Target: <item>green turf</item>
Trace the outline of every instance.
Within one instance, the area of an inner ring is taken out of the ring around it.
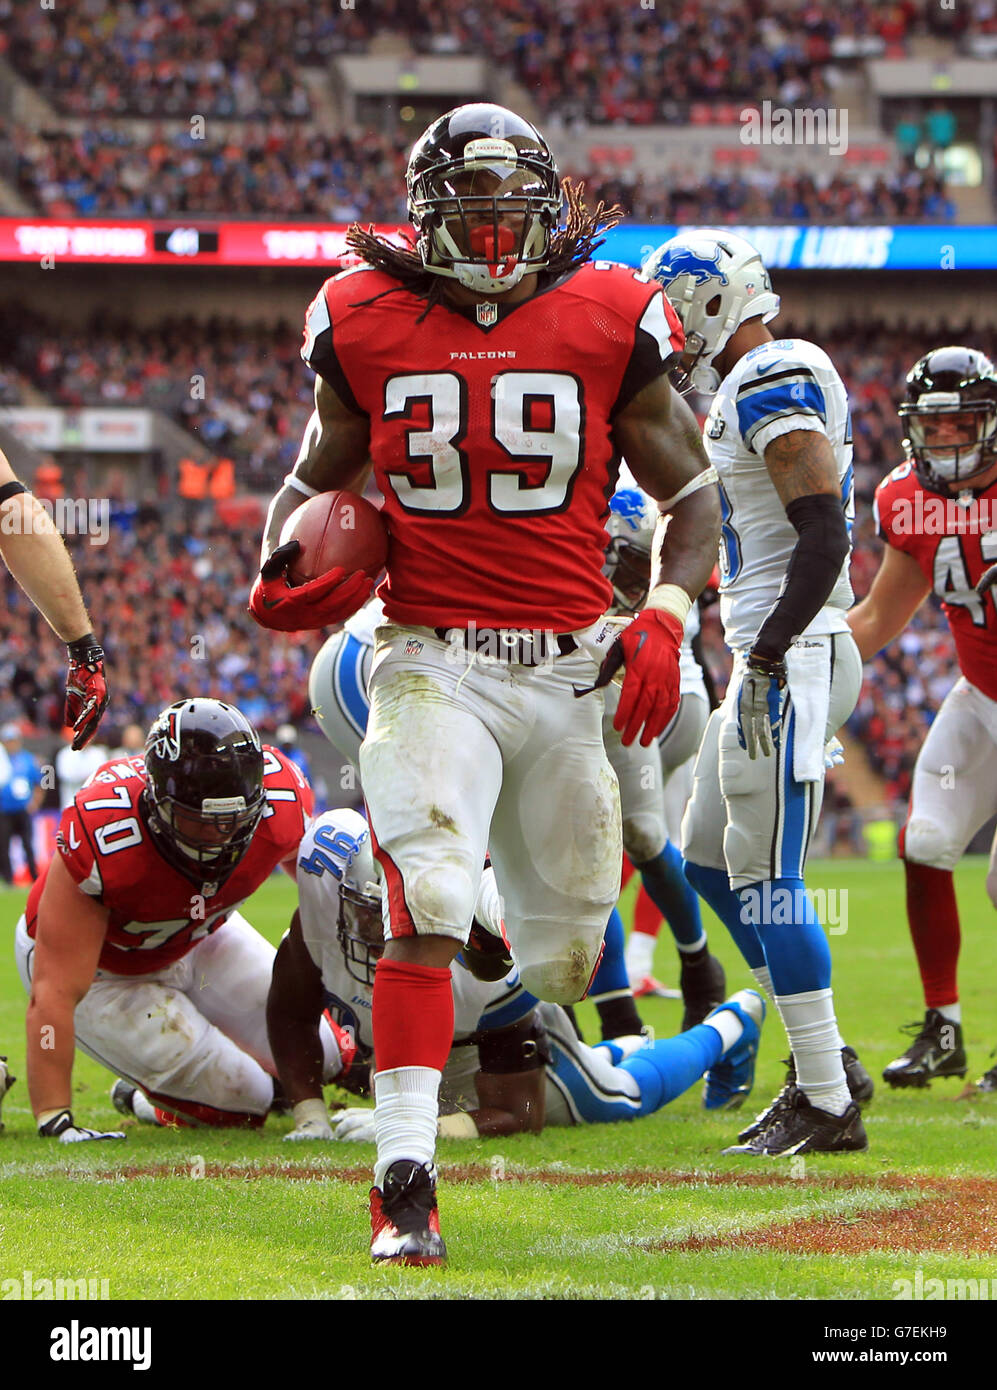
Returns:
[[[938,1082],[928,1092],[888,1092],[881,1085],[868,1115],[869,1153],[768,1165],[719,1154],[744,1117],[704,1114],[697,1088],[656,1115],[632,1124],[560,1130],[487,1142],[441,1144],[441,1166],[471,1163],[482,1170],[477,1181],[452,1181],[441,1186],[441,1212],[452,1261],[447,1271],[372,1271],[366,1261],[366,1178],[372,1147],[282,1144],[289,1122],[271,1120],[261,1134],[207,1131],[165,1132],[126,1122],[127,1143],[63,1149],[35,1138],[24,1085],[23,996],[9,951],[0,960],[0,1043],[20,1080],[4,1104],[5,1133],[0,1140],[0,1277],[107,1277],[113,1298],[510,1297],[894,1298],[893,1283],[922,1268],[925,1278],[997,1277],[997,1256],[875,1252],[844,1256],[724,1249],[722,1241],[735,1233],[822,1216],[846,1226],[862,1212],[895,1208],[916,1200],[918,1193],[878,1183],[881,1175],[992,1176],[997,1136],[997,1101],[958,1102],[959,1081]],[[836,860],[813,865],[810,886],[847,890],[848,931],[831,939],[842,1031],[875,1076],[904,1046],[897,1026],[921,1014],[919,986],[905,923],[901,866]],[[997,948],[983,860],[966,860],[956,873],[963,923],[963,1004],[972,1077],[986,1069],[997,1035],[990,999]],[[80,1121],[110,1128],[122,1123],[107,1099],[111,1077],[80,1055],[75,1072],[74,1105]],[[292,885],[273,878],[246,909],[249,919],[275,941],[293,906]],[[776,1019],[764,1030],[755,1100],[764,1104],[781,1083],[786,1044]],[[666,1172],[700,1174],[699,1182],[581,1185],[571,1175]],[[711,921],[711,938],[735,988],[751,982],[723,930]],[[770,1173],[796,1179],[779,1186],[708,1185],[705,1174]],[[678,1029],[680,1004],[651,999],[642,1011],[660,1036]],[[278,1164],[318,1168],[311,1180],[251,1175],[255,1166]],[[11,936],[24,894],[0,894],[0,916]],[[674,950],[663,939],[655,963],[660,978],[675,979]],[[674,1247],[691,1237],[715,1237],[721,1248],[689,1251]],[[864,1176],[859,1188],[830,1187],[825,1178],[846,1173]],[[594,1009],[586,1003],[578,1012],[589,1039],[597,1037]],[[116,1170],[152,1168],[173,1176],[113,1177]],[[232,1176],[213,1177],[211,1164],[233,1169]],[[519,1180],[533,1173],[562,1181]],[[353,1168],[349,1182],[335,1175]]]

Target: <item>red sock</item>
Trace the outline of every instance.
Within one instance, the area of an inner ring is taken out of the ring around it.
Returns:
[[[453,1042],[454,1016],[452,981],[449,969],[400,962],[382,957],[377,963],[373,993],[372,1021],[377,1071],[387,1071],[406,1066],[421,1066],[443,1071]]]
[[[621,876],[621,889],[626,886],[635,871],[634,865],[625,853],[623,857]]]
[[[923,984],[926,1007],[933,1008],[958,1002],[956,973],[960,944],[960,928],[953,875],[950,871],[904,860],[908,922]]]
[[[663,921],[661,913],[642,884],[636,901],[633,924],[633,930],[656,938]]]

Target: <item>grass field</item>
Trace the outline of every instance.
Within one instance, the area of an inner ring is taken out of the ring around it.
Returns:
[[[128,1142],[63,1148],[36,1139],[24,1079],[23,997],[9,946],[0,958],[0,1047],[21,1079],[3,1104],[6,1132],[0,1138],[0,1278],[105,1278],[113,1299],[488,1298],[896,1299],[906,1280],[997,1278],[997,1098],[960,1101],[958,1080],[936,1083],[930,1091],[890,1093],[881,1085],[866,1117],[871,1149],[865,1154],[767,1163],[719,1154],[739,1128],[782,1084],[786,1044],[777,1019],[770,1017],[763,1036],[755,1095],[740,1115],[706,1115],[699,1107],[699,1086],[660,1113],[631,1124],[550,1130],[540,1136],[441,1144],[441,1217],[452,1260],[446,1270],[372,1272],[366,1257],[370,1146],[291,1146],[280,1142],[291,1122],[270,1120],[262,1133],[159,1130],[127,1122]],[[832,938],[840,1026],[875,1076],[903,1047],[897,1026],[923,1013],[904,915],[900,864],[833,861],[813,865],[810,886],[847,891],[847,931]],[[997,1037],[993,996],[997,943],[983,860],[967,860],[956,873],[963,924],[962,984],[971,1080],[986,1069]],[[80,1122],[109,1128],[122,1127],[109,1102],[110,1075],[78,1054],[73,1101]],[[274,941],[289,917],[293,887],[272,878],[249,905],[248,918]],[[751,982],[723,929],[710,918],[712,940],[734,988]],[[678,1028],[680,1004],[650,1000],[644,1016],[662,1036]],[[8,891],[0,901],[9,944],[24,895]],[[677,975],[670,939],[659,942],[656,972],[668,981]],[[598,1036],[593,1008],[578,1010],[590,1041]]]

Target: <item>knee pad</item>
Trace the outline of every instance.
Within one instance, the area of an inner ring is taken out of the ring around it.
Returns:
[[[954,843],[944,828],[936,822],[923,818],[911,818],[904,829],[903,857],[912,862],[951,871],[955,868],[964,851],[962,846]]]
[[[479,883],[473,880],[468,868],[458,862],[452,861],[444,864],[427,866],[406,874],[404,880],[405,900],[419,934],[433,934],[454,935],[469,928],[477,897]]]
[[[663,849],[666,841],[665,826],[660,817],[647,813],[623,818],[623,845],[625,851],[634,865],[639,866],[657,858]]]
[[[577,1002],[584,997],[598,965],[601,948],[601,941],[591,948],[580,940],[568,953],[558,957],[532,961],[520,964],[520,977],[524,989],[542,1000],[563,1005]]]

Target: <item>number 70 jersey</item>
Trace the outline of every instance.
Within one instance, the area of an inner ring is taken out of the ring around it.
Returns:
[[[605,520],[620,461],[612,436],[613,418],[640,390],[665,372],[683,347],[682,329],[659,287],[625,266],[590,261],[512,306],[497,301],[460,308],[427,302],[381,271],[362,266],[328,280],[307,313],[302,358],[331,385],[344,406],[370,419],[370,453],[391,536],[386,583],[379,591],[389,621],[428,627],[464,626],[537,628],[569,633],[597,621],[613,598],[604,574]]]

